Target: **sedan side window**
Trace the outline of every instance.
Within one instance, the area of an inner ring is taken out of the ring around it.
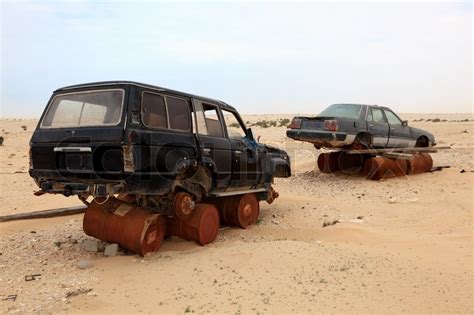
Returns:
[[[389,123],[389,124],[394,125],[402,125],[402,121],[391,111],[387,110],[385,110],[385,112],[387,119]]]
[[[381,109],[377,108],[372,108],[373,119],[375,122],[382,123],[387,123],[387,122],[383,113]]]
[[[373,116],[371,108],[368,108],[367,111],[367,121],[373,121]]]

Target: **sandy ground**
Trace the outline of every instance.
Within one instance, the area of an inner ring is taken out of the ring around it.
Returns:
[[[160,251],[145,258],[132,255],[122,255],[106,258],[100,253],[87,253],[81,243],[88,238],[82,231],[82,215],[50,219],[0,223],[0,299],[17,294],[16,300],[0,300],[0,313],[93,313],[304,313],[327,312],[382,313],[473,313],[473,225],[474,117],[470,114],[408,114],[401,117],[409,120],[411,125],[433,131],[440,145],[451,145],[452,149],[433,154],[435,165],[451,165],[443,171],[375,182],[352,176],[322,174],[314,167],[318,152],[311,145],[286,139],[284,127],[253,128],[262,141],[286,149],[292,157],[294,176],[288,179],[277,179],[275,186],[281,197],[271,205],[261,203],[260,223],[247,230],[229,229],[221,231],[216,242],[204,247],[174,238],[165,242]],[[0,215],[81,204],[77,199],[60,196],[33,196],[36,186],[28,174],[28,144],[36,120],[0,120],[4,143],[0,150],[1,165]],[[244,120],[252,122],[263,119],[290,118],[294,115],[247,115]],[[90,268],[80,269],[76,266],[81,259],[93,264]],[[338,219],[341,223],[323,228],[323,221]],[[25,275],[42,274],[37,281],[25,281]],[[440,118],[441,122],[413,121]]]

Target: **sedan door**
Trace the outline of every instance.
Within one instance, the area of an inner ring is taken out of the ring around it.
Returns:
[[[390,110],[384,108],[384,111],[388,121],[390,129],[390,135],[389,140],[388,147],[408,147],[410,144],[411,136],[411,132],[409,127],[403,123],[399,117],[394,113]]]
[[[368,130],[372,136],[372,146],[378,148],[382,147],[383,148],[387,146],[389,138],[389,126],[386,119],[385,115],[382,109],[377,107],[371,107],[367,115],[367,120]]]

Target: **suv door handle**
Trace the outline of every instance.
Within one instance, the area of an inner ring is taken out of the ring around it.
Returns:
[[[238,155],[240,155],[242,152],[243,151],[237,150],[233,151]]]
[[[369,127],[374,127],[376,125],[370,124],[369,123]]]
[[[212,149],[207,148],[203,148],[202,151],[207,154],[209,154],[211,150]]]

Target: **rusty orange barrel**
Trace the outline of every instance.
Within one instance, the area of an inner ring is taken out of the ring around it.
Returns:
[[[406,160],[398,159],[393,159],[382,157],[373,157],[368,159],[367,159],[364,165],[363,174],[368,178],[373,180],[377,180],[395,177],[403,176],[407,174],[408,165]]]
[[[367,159],[367,156],[362,154],[349,154],[345,152],[341,152],[338,157],[338,166],[341,171],[346,174],[354,174],[362,172],[362,171],[364,167],[365,160]]]
[[[339,157],[341,152],[330,152],[328,153],[322,153],[318,156],[317,163],[318,167],[322,173],[330,173],[335,172],[339,170]]]
[[[408,161],[408,174],[415,174],[422,173],[430,171],[433,166],[433,161],[431,155],[427,153],[416,153],[418,154],[413,154],[413,157],[409,160]]]
[[[145,208],[129,203],[124,202],[112,197],[104,201],[101,199],[94,199],[89,206],[84,215],[83,226],[84,232],[88,235],[102,240],[109,243],[117,243],[123,248],[135,253],[142,255],[158,250],[163,240],[166,226],[164,216],[155,213]]]
[[[245,194],[243,195],[237,195],[235,196],[218,198],[218,207],[222,223],[231,226],[239,227],[244,229],[256,223],[259,215],[259,202],[255,194]]]
[[[196,204],[190,217],[188,218],[168,218],[168,230],[167,234],[173,236],[178,236],[189,241],[194,241],[201,245],[205,245],[214,241],[217,236],[220,224],[219,223],[219,213],[215,205],[203,203]]]

